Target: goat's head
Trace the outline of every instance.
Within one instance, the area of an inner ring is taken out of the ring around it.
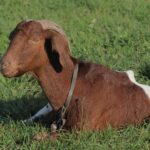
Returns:
[[[32,71],[36,69],[41,67],[47,63],[50,63],[53,68],[56,72],[60,72],[67,63],[68,58],[69,54],[69,46],[68,41],[63,31],[59,26],[52,22],[44,20],[39,20],[41,21],[24,21],[18,24],[14,30],[11,33],[9,37],[10,41],[9,47],[8,48],[2,59],[1,64],[1,71],[4,76],[8,77],[12,77],[19,76],[25,73],[25,72]]]

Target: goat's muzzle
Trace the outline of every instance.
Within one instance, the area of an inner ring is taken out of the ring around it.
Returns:
[[[9,62],[5,62],[1,61],[0,64],[0,73],[2,73],[5,77],[9,77],[7,78],[13,77],[18,73],[18,69],[15,67],[17,66]]]

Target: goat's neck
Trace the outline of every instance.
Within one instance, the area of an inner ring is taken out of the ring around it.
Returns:
[[[71,66],[64,68],[62,72],[60,73],[56,73],[54,69],[48,64],[44,65],[46,66],[40,68],[35,71],[34,72],[44,92],[48,98],[49,101],[54,109],[56,110],[63,106],[64,103],[66,99],[70,88],[71,80],[74,68],[74,67],[73,63]]]

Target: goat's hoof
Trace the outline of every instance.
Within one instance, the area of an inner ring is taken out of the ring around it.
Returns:
[[[33,123],[33,119],[24,119],[26,120],[22,120],[20,121],[24,124],[32,124]]]

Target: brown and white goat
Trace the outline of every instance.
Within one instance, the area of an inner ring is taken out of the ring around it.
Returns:
[[[31,117],[28,121],[34,120],[37,116],[45,114],[53,110],[56,111],[63,106],[68,94],[70,87],[72,75],[76,64],[79,64],[79,70],[75,87],[71,102],[65,114],[66,121],[65,128],[70,128],[98,130],[104,129],[109,125],[115,128],[121,127],[127,124],[139,124],[150,115],[150,86],[139,84],[135,80],[133,71],[119,72],[111,70],[103,65],[80,61],[70,56],[70,52],[68,39],[63,31],[59,26],[52,22],[44,20],[35,20],[31,21],[24,21],[18,24],[15,29],[10,35],[10,43],[8,49],[1,62],[1,72],[6,77],[16,77],[30,71],[35,75],[47,97],[48,96],[49,104],[39,111],[35,116]]]

